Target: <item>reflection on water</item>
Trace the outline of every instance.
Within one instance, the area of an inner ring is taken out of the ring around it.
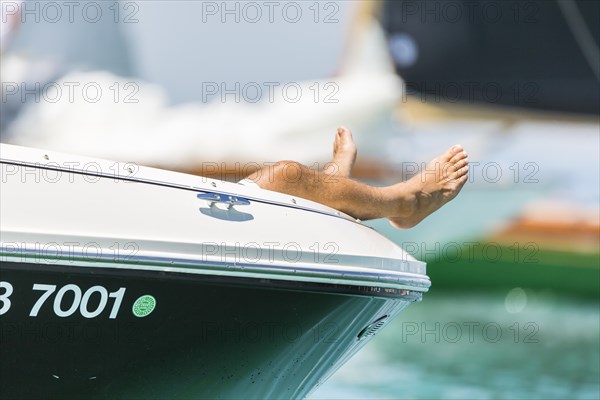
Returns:
[[[424,298],[423,302],[409,307],[346,365],[312,395],[313,399],[413,398],[482,399],[547,398],[598,399],[600,395],[600,316],[598,302],[582,302],[549,292],[517,289],[495,293],[463,294],[455,292],[436,292],[434,287]]]

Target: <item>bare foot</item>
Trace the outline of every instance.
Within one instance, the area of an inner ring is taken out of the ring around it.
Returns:
[[[455,145],[440,156],[432,160],[423,171],[409,180],[390,187],[391,194],[396,198],[401,199],[399,208],[393,217],[387,218],[394,227],[407,229],[416,225],[429,215],[454,198],[466,183],[468,176],[468,155],[460,145]]]
[[[350,176],[352,168],[355,162],[357,154],[357,149],[350,130],[344,127],[338,128],[334,142],[333,155],[333,160],[326,165],[323,172],[329,175],[341,176],[346,178]]]

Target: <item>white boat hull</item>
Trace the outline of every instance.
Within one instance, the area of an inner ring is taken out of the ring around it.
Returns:
[[[246,186],[158,170],[2,144],[1,236],[0,297],[2,397],[30,397],[45,393],[51,397],[172,398],[232,397],[243,398],[303,397],[320,384],[412,301],[418,301],[429,286],[424,266],[377,232],[330,208],[302,199]]]

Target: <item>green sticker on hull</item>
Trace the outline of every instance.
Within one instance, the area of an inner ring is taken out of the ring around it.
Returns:
[[[137,299],[134,303],[132,307],[132,311],[135,317],[145,317],[152,313],[156,306],[156,300],[153,296],[149,295],[143,295]]]

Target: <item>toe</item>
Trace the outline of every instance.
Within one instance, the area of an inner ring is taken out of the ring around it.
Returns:
[[[468,179],[468,173],[457,178],[453,181],[454,185],[454,187],[456,191],[455,196],[460,191],[467,181]]]
[[[461,145],[454,145],[443,154],[442,158],[445,162],[449,161],[456,155],[460,153],[463,149]]]
[[[468,157],[468,153],[465,151],[463,150],[459,152],[454,154],[449,161],[449,162],[454,164],[459,162],[459,161],[464,159]]]
[[[457,170],[456,175],[458,177],[462,177],[467,175],[469,168],[469,167],[470,166],[466,165]]]
[[[342,140],[346,141],[347,142],[353,142],[353,139],[351,131],[347,128],[342,126],[343,127],[338,128],[338,134]]]
[[[455,162],[453,164],[453,168],[456,172],[457,171],[464,167],[468,165],[468,158],[464,157],[466,158],[459,159]]]
[[[465,166],[452,174],[448,178],[448,182],[452,184],[452,185],[455,189],[458,188],[462,187],[468,178],[468,166]]]
[[[338,132],[336,136],[336,142],[338,150],[346,153],[354,157],[356,156],[357,151],[356,146],[353,139],[351,131],[349,129],[342,126],[342,127],[338,128]]]

